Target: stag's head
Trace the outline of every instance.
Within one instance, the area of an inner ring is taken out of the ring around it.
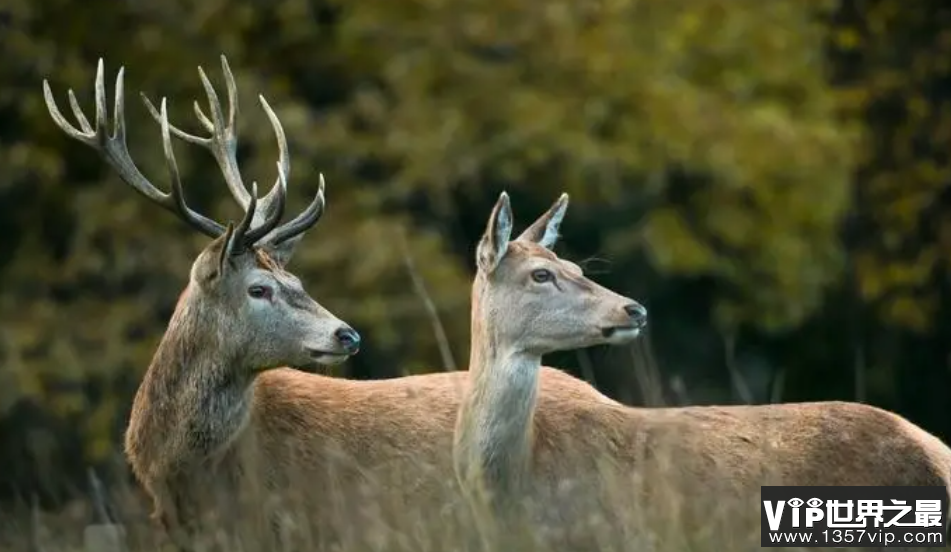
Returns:
[[[202,69],[198,70],[209,101],[210,117],[195,103],[196,116],[211,136],[195,136],[169,124],[165,99],[158,110],[143,94],[145,105],[161,127],[164,151],[172,190],[166,194],[152,184],[135,165],[127,149],[124,115],[123,68],[117,73],[113,127],[110,134],[101,59],[96,78],[96,114],[94,126],[89,123],[70,89],[69,102],[80,129],[68,122],[58,109],[47,81],[43,81],[46,103],[55,122],[69,136],[99,151],[125,182],[153,202],[170,211],[197,230],[214,239],[193,262],[189,285],[175,314],[191,319],[241,355],[242,364],[256,371],[281,366],[306,368],[339,362],[359,351],[360,335],[309,296],[297,278],[285,269],[301,236],[317,222],[324,210],[324,183],[322,175],[317,194],[305,210],[291,220],[282,224],[289,171],[288,147],[280,121],[263,97],[259,99],[274,129],[280,151],[275,184],[263,198],[259,198],[256,183],[252,183],[250,193],[243,183],[236,159],[237,94],[234,78],[223,55],[222,64],[230,102],[225,116],[215,91]],[[210,150],[218,163],[230,192],[245,212],[239,224],[224,225],[192,210],[185,202],[170,135]]]
[[[511,239],[513,217],[508,195],[503,192],[493,210],[477,249],[477,275],[473,291],[474,316],[482,317],[481,323],[492,325],[492,335],[506,347],[536,355],[603,344],[622,344],[634,340],[646,326],[647,312],[643,306],[588,279],[578,265],[558,257],[551,249],[557,240],[559,227],[568,205],[568,196],[564,193],[552,207],[515,239]]]
[[[229,224],[222,235],[211,242],[199,255],[193,264],[187,293],[189,302],[208,314],[218,328],[218,339],[230,343],[228,349],[240,351],[241,364],[255,371],[282,366],[310,369],[319,364],[332,364],[340,362],[359,350],[360,335],[314,300],[305,290],[297,277],[284,267],[294,245],[288,241],[278,243],[263,241]]]

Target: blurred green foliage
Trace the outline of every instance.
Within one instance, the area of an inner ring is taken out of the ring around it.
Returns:
[[[890,346],[877,369],[879,398],[896,405],[918,399],[890,394],[895,363],[913,343],[843,326],[840,314],[854,293],[870,327],[916,330],[940,358],[941,313],[949,314],[942,283],[951,246],[947,212],[949,115],[947,77],[951,61],[946,9],[935,0],[908,11],[896,0],[821,2],[742,0],[457,1],[421,0],[206,2],[6,0],[0,10],[0,223],[8,245],[0,250],[0,427],[0,441],[68,453],[63,443],[26,434],[23,416],[79,438],[83,461],[96,463],[116,454],[129,403],[204,239],[127,188],[91,150],[67,138],[52,122],[42,101],[41,81],[47,77],[62,108],[72,87],[89,115],[96,59],[105,58],[109,92],[118,67],[125,65],[130,149],[145,173],[167,187],[156,125],[135,96],[169,97],[172,123],[196,131],[189,103],[203,97],[195,67],[202,65],[219,85],[218,54],[227,54],[240,91],[240,156],[245,178],[270,184],[277,149],[255,95],[264,94],[282,119],[292,147],[291,208],[302,208],[316,189],[318,171],[327,175],[328,212],[299,249],[292,266],[316,299],[363,332],[368,346],[345,375],[376,378],[443,368],[429,316],[407,271],[402,240],[444,322],[457,363],[466,359],[470,254],[498,191],[512,191],[518,220],[526,224],[563,190],[572,193],[572,213],[564,228],[566,253],[605,256],[616,265],[601,281],[663,306],[654,335],[663,373],[701,374],[700,364],[722,366],[709,337],[738,331],[776,370],[808,365],[793,392],[810,399],[809,388],[849,389],[853,338]],[[221,220],[239,216],[208,153],[178,142],[176,149],[189,203]],[[946,403],[928,402],[928,420],[949,416]],[[624,377],[607,382],[609,393],[626,383]],[[935,375],[948,365],[926,363]],[[823,347],[816,334],[839,343]]]
[[[856,278],[863,299],[873,304],[879,315],[895,324],[923,332],[932,328],[940,303],[935,280],[951,256],[951,227],[947,216],[949,180],[951,176],[951,112],[947,88],[951,74],[951,13],[948,8],[909,10],[896,1],[861,2],[852,8],[862,10],[860,17],[843,17],[831,30],[835,47],[843,62],[839,91],[848,109],[865,113],[876,132],[869,135],[860,149],[859,173],[862,177],[854,195],[856,211],[863,233],[852,236]]]

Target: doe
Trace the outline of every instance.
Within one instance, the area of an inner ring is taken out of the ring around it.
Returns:
[[[557,409],[538,409],[538,378],[542,355],[556,351],[605,344],[621,344],[635,339],[646,325],[646,312],[639,304],[587,280],[577,266],[551,252],[569,200],[566,194],[520,236],[511,240],[513,219],[508,196],[503,193],[494,207],[477,251],[477,273],[472,289],[470,383],[459,410],[454,442],[454,467],[463,490],[484,521],[503,522],[525,515],[542,529],[562,531],[548,543],[571,549],[594,549],[612,531],[620,533],[622,549],[657,550],[746,550],[759,548],[759,498],[761,485],[822,486],[941,486],[951,490],[951,450],[938,439],[896,414],[863,404],[836,402],[724,407],[643,408],[568,399]]]

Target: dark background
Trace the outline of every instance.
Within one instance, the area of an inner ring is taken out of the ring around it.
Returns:
[[[104,57],[110,98],[115,71],[125,65],[130,149],[145,173],[167,188],[157,128],[137,98],[139,90],[156,100],[168,95],[172,122],[197,132],[189,103],[202,97],[196,66],[202,65],[223,93],[218,55],[226,54],[236,75],[241,101],[240,158],[247,180],[271,183],[277,147],[255,96],[264,93],[284,123],[292,147],[291,209],[301,209],[316,189],[318,171],[327,175],[328,212],[300,247],[292,267],[316,299],[361,331],[366,348],[333,374],[356,378],[381,378],[461,366],[467,357],[468,296],[474,246],[500,190],[510,191],[518,225],[527,225],[564,190],[573,196],[558,252],[583,264],[596,280],[649,306],[650,335],[629,349],[574,351],[545,360],[595,382],[606,393],[634,405],[859,400],[892,409],[946,440],[951,439],[951,212],[951,8],[942,0],[810,2],[791,0],[521,1],[362,0],[357,2],[306,1],[4,0],[0,5],[0,326],[0,502],[27,500],[54,509],[85,495],[90,466],[110,485],[125,479],[120,442],[132,396],[205,239],[125,186],[91,150],[67,137],[53,124],[43,103],[41,81],[47,77],[63,110],[71,87],[91,117],[95,62]],[[239,215],[209,154],[179,142],[175,147],[190,204],[222,221]],[[419,289],[414,286],[406,260],[413,262],[447,332],[453,358],[443,355]]]

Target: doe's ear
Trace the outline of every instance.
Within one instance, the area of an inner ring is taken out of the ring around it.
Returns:
[[[513,218],[509,197],[506,192],[502,192],[490,216],[485,232],[480,241],[477,248],[476,257],[478,268],[487,273],[491,273],[496,268],[503,258],[508,247],[512,232]]]
[[[568,193],[563,193],[555,203],[516,239],[534,242],[550,250],[555,244],[559,236],[559,228],[565,214],[569,201]]]

